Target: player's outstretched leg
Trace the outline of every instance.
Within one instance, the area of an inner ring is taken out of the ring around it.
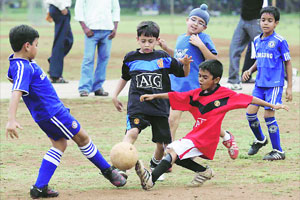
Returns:
[[[141,160],[138,160],[136,164],[135,169],[136,173],[140,179],[142,187],[145,190],[150,190],[154,185],[154,183],[152,181],[152,176],[150,172],[146,169],[145,168]]]
[[[234,137],[231,132],[227,131],[225,131],[228,135],[229,133],[230,138],[229,140],[223,141],[223,145],[228,149],[229,157],[230,155],[231,159],[235,159],[237,158],[239,153],[239,149],[236,142]]]
[[[33,185],[30,190],[30,195],[32,199],[44,198],[48,198],[57,197],[59,194],[60,193],[48,187],[48,185],[47,185],[42,188],[38,188],[34,185]]]
[[[204,182],[211,179],[214,175],[214,173],[212,169],[208,166],[207,166],[205,171],[201,172],[196,172],[194,179],[192,180],[190,184],[187,185],[190,187],[197,187],[202,186]]]

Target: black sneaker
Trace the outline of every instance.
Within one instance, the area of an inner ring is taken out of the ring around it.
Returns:
[[[38,188],[34,185],[33,185],[30,190],[30,195],[32,199],[37,199],[41,197],[44,198],[49,198],[56,197],[60,194],[57,191],[53,190],[52,189],[47,186],[49,185],[47,185],[42,188]]]
[[[284,160],[285,158],[285,153],[283,152],[277,151],[279,150],[274,149],[274,150],[264,156],[263,160],[273,161],[274,160]]]
[[[268,142],[267,138],[265,136],[265,140],[264,141],[260,141],[256,139],[251,146],[248,152],[248,155],[255,155],[259,150],[261,148],[267,144]]]
[[[121,170],[115,167],[115,166],[111,166],[114,168],[112,169],[118,170],[116,171],[126,179],[128,179],[128,175],[126,174],[126,170]]]
[[[121,187],[125,185],[127,181],[126,180],[119,172],[118,174],[118,171],[111,166],[111,167],[102,171],[103,176],[110,181],[113,185],[117,187]]]

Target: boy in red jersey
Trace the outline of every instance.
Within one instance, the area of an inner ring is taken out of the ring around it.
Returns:
[[[176,110],[189,111],[193,116],[196,121],[192,130],[184,137],[169,144],[167,148],[167,155],[151,173],[143,167],[143,163],[139,160],[136,165],[135,170],[140,179],[143,189],[148,190],[153,187],[158,177],[167,171],[174,163],[197,173],[189,186],[194,187],[200,186],[207,180],[211,179],[214,175],[212,169],[199,164],[191,159],[199,156],[203,158],[213,160],[218,143],[222,121],[226,113],[231,110],[241,108],[245,108],[250,104],[256,104],[262,106],[268,106],[274,109],[283,109],[288,110],[288,107],[284,105],[274,105],[249,95],[237,93],[227,88],[219,86],[219,82],[222,76],[223,70],[222,64],[217,60],[208,60],[200,64],[199,69],[199,78],[200,88],[185,92],[174,92],[155,94],[147,94],[140,97],[140,101],[150,101],[157,98],[164,99],[169,99],[172,109]]]

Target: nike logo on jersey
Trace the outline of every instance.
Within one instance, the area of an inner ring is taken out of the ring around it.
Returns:
[[[162,74],[152,73],[143,73],[136,76],[137,88],[153,88],[162,90]]]

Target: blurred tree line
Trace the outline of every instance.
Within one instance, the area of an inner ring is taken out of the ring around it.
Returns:
[[[222,13],[232,14],[233,13],[239,13],[241,0],[119,0],[121,8],[130,12],[136,12],[143,8],[148,9],[157,10],[161,13],[170,13],[170,8],[172,3],[174,3],[174,13],[179,14],[187,12],[194,8],[199,6],[203,3],[205,3],[209,6],[209,10],[219,11]],[[280,8],[280,10],[288,13],[295,12],[300,12],[300,0],[276,0],[276,6]],[[0,0],[0,8],[1,10],[7,5],[12,8],[16,8],[21,7],[26,8],[30,4],[31,0]],[[76,0],[72,0],[74,8]],[[273,0],[268,0],[270,6]],[[41,5],[43,0],[40,0]]]

